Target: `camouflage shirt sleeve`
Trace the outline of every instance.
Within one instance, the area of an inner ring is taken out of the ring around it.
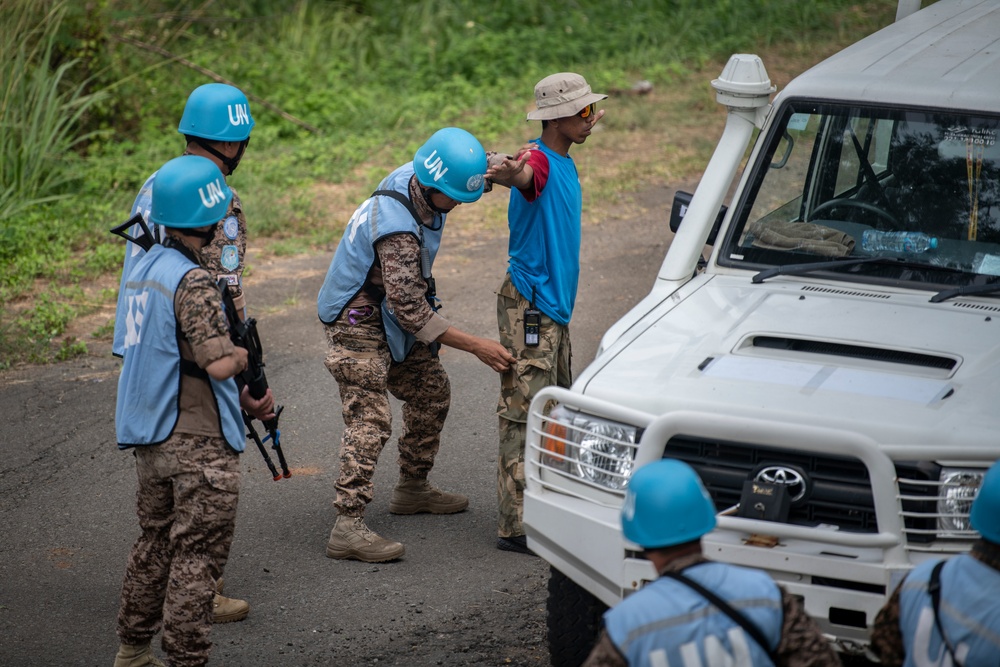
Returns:
[[[599,639],[581,667],[627,667],[628,663],[611,640],[606,631],[602,629]]]
[[[189,271],[181,281],[175,294],[174,305],[179,328],[192,347],[196,362],[201,369],[213,362],[234,352],[234,346],[229,337],[227,324],[221,304],[221,297],[217,286],[210,273],[203,269],[199,268]]]
[[[419,257],[419,241],[411,234],[394,234],[378,241],[375,245],[381,267],[383,284],[388,304],[404,330],[413,334],[419,341],[427,343],[432,342],[449,328],[450,323],[432,310],[426,298],[427,284],[421,275]]]
[[[226,216],[220,223],[210,243],[200,251],[202,262],[216,282],[220,279],[226,280],[237,309],[241,314],[246,305],[245,296],[242,285],[242,279],[247,242],[247,225],[239,195],[233,189],[233,197]]]
[[[781,637],[776,652],[779,667],[837,667],[841,665],[841,661],[830,643],[824,636],[815,622],[807,613],[799,598],[790,594],[782,588],[781,592],[784,618]]]
[[[900,627],[900,584],[894,591],[875,617],[871,638],[871,650],[880,657],[881,664],[887,667],[899,667],[905,662],[905,647]]]

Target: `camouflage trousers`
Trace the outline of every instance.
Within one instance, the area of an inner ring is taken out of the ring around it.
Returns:
[[[228,446],[223,438],[177,434],[160,445],[136,447],[134,451],[138,478],[137,511],[141,532],[130,553],[123,583],[116,631],[121,642],[134,645],[148,642],[163,625],[162,647],[171,665],[187,667],[206,664],[209,656],[215,582],[227,561],[234,531],[240,484],[239,455]]]
[[[499,340],[517,359],[516,365],[501,375],[501,388],[497,411],[499,418],[499,442],[497,488],[498,502],[498,537],[524,536],[523,519],[523,494],[525,483],[524,465],[527,415],[531,400],[537,391],[546,386],[569,387],[572,381],[570,336],[568,327],[559,324],[542,314],[538,346],[529,347],[524,344],[523,313],[530,303],[516,291],[508,274],[498,291],[497,310]]]
[[[325,327],[328,344],[325,365],[338,383],[343,412],[344,429],[340,450],[340,472],[335,486],[336,494],[334,505],[339,515],[361,516],[373,497],[373,475],[379,456],[391,435],[392,417],[388,393],[402,401],[403,430],[398,439],[398,465],[403,476],[426,478],[433,466],[440,444],[440,435],[450,407],[450,380],[439,359],[433,356],[428,346],[418,341],[404,361],[396,364],[392,359],[377,308],[370,317],[353,325],[341,320]]]

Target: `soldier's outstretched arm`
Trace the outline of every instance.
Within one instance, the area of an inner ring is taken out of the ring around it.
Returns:
[[[454,326],[450,326],[442,335],[437,338],[437,342],[460,350],[472,353],[482,362],[497,372],[503,372],[509,369],[510,365],[516,362],[516,358],[502,345],[495,340],[483,338],[469,334],[460,330]]]

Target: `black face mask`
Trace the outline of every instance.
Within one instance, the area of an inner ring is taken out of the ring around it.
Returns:
[[[231,158],[224,155],[209,144],[206,140],[196,137],[192,137],[196,143],[223,163],[228,170],[226,176],[230,175],[235,171],[241,160],[250,141],[249,137],[241,142],[238,150],[236,156]]]
[[[420,188],[424,199],[428,206],[435,212],[440,215],[444,215],[450,212],[449,210],[441,209],[434,204],[432,200],[432,195],[441,191],[432,188]]]
[[[207,245],[214,237],[220,223],[216,222],[207,229],[205,230],[188,229],[183,232],[187,235],[202,239],[205,241],[203,245]]]

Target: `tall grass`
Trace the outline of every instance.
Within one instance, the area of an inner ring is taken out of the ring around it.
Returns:
[[[71,195],[64,186],[80,177],[79,169],[73,167],[74,147],[93,136],[93,132],[77,132],[81,119],[104,93],[85,94],[86,81],[73,81],[68,75],[77,61],[55,62],[54,49],[66,7],[64,3],[58,3],[47,11],[30,0],[11,0],[0,6],[0,20],[4,26],[0,47],[0,222],[33,207]],[[0,240],[0,258],[10,256],[8,233],[14,229],[5,225]]]

